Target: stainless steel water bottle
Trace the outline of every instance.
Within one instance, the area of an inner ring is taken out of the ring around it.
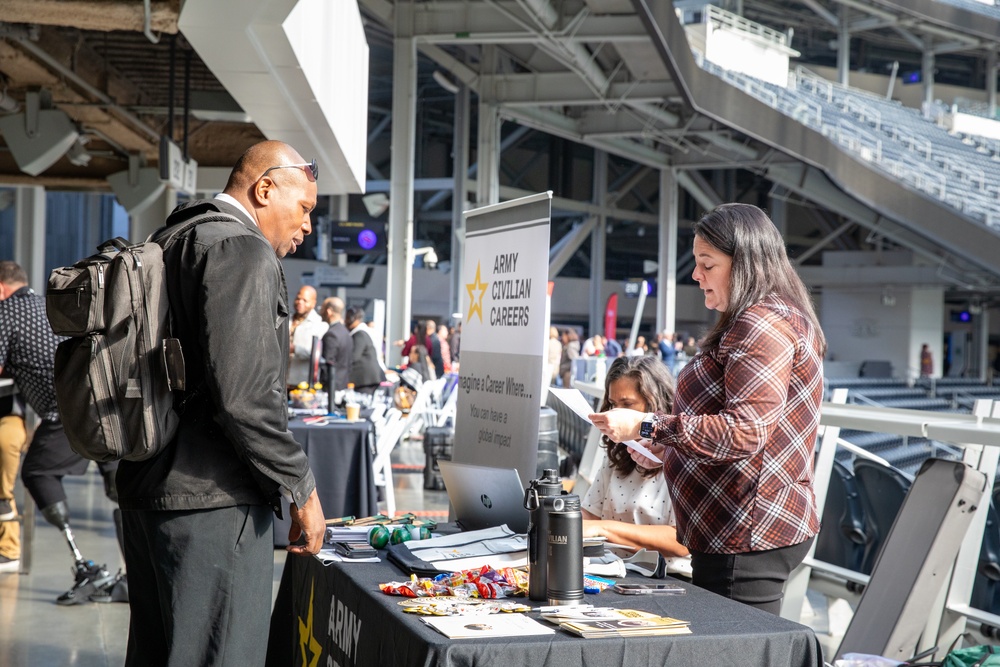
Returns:
[[[584,596],[583,575],[583,557],[582,514],[580,508],[580,498],[576,495],[564,495],[550,499],[552,508],[548,513],[547,558],[547,597],[549,605],[562,605],[569,606],[582,604]]]
[[[558,471],[554,469],[544,469],[542,478],[531,481],[525,493],[524,506],[530,514],[528,533],[529,599],[537,601],[547,600],[547,571],[546,567],[547,557],[548,513],[552,508],[552,501],[564,493]]]

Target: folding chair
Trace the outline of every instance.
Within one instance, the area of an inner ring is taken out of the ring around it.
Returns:
[[[376,486],[383,486],[386,505],[386,514],[391,517],[395,515],[396,510],[391,465],[391,453],[404,434],[407,427],[407,421],[399,410],[395,408],[391,408],[386,412],[384,420],[379,427],[376,439],[375,452],[372,465],[374,478]]]

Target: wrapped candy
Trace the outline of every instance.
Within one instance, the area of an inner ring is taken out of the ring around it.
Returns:
[[[441,574],[433,578],[418,578],[413,574],[408,582],[391,582],[378,585],[383,593],[408,597],[422,597],[453,596],[461,598],[473,598],[492,599],[523,596],[527,594],[528,580],[527,573],[522,569],[506,568],[495,570],[486,565],[481,568]]]

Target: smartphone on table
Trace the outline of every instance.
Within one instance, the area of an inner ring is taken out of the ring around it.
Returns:
[[[686,593],[686,589],[678,584],[670,583],[616,583],[612,589],[623,595],[640,595],[649,594],[672,595],[682,595]]]
[[[334,544],[336,553],[347,559],[368,558],[377,557],[377,551],[366,542],[351,542],[339,541]]]

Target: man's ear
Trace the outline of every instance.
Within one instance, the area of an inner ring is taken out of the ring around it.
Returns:
[[[252,197],[256,203],[262,206],[266,206],[269,202],[270,196],[274,188],[274,183],[269,177],[265,176],[256,182],[251,192]]]

